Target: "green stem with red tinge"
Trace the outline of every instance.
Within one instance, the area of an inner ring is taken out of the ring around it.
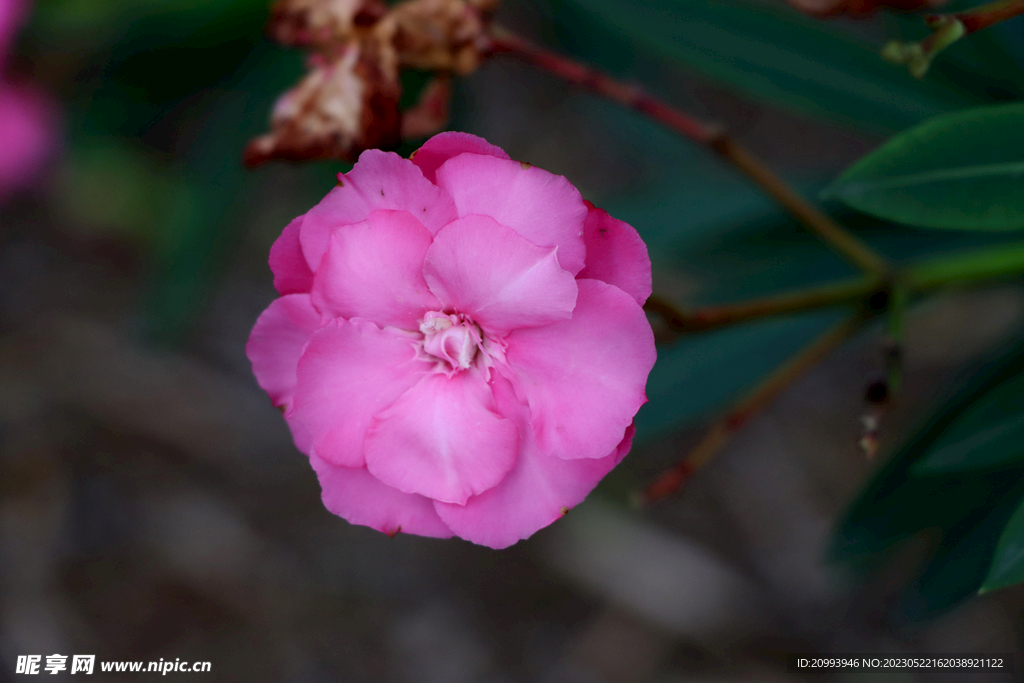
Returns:
[[[964,26],[965,36],[1024,13],[1024,0],[998,0],[960,13],[931,15],[925,18],[929,25],[944,18],[953,18],[959,21]]]
[[[879,313],[893,310],[894,291],[900,308],[909,300],[933,290],[956,284],[974,284],[1024,275],[1024,243],[986,247],[926,258],[896,269],[890,280],[868,275],[746,301],[705,307],[682,308],[661,297],[651,296],[644,309],[663,320],[670,331],[676,335],[710,330],[761,318],[838,306],[860,306],[869,311]],[[897,327],[889,331],[898,336]],[[899,320],[894,320],[892,325],[899,326]]]

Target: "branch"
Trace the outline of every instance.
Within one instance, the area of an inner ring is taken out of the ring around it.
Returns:
[[[679,490],[697,471],[714,457],[740,427],[769,404],[786,388],[808,370],[822,360],[860,327],[867,318],[863,313],[858,312],[829,330],[782,365],[708,428],[698,445],[691,450],[682,461],[659,477],[640,497],[641,504],[649,504],[669,496]]]
[[[908,266],[903,275],[906,285],[911,292],[918,292],[941,287],[951,284],[970,283],[980,280],[1018,276],[1024,274],[1024,243],[1010,243],[957,252],[952,255],[943,255],[921,260]]]
[[[994,2],[962,12],[944,15],[930,15],[925,19],[930,25],[934,22],[950,18],[956,19],[963,24],[965,31],[965,36],[1024,13],[1024,0],[999,0]]]
[[[649,297],[644,309],[662,318],[672,333],[683,334],[709,330],[759,318],[841,305],[860,305],[867,314],[889,312],[891,316],[889,333],[897,343],[902,333],[902,310],[915,296],[950,285],[972,284],[1024,275],[1024,243],[1011,243],[955,252],[931,257],[909,264],[896,272],[891,280],[866,276],[741,302],[707,307],[681,308],[656,295]]]
[[[863,271],[885,278],[889,272],[889,266],[883,258],[801,196],[766,166],[762,161],[731,138],[721,126],[701,121],[646,93],[638,86],[621,83],[597,70],[542,48],[498,26],[493,26],[488,52],[510,54],[569,83],[587,88],[593,92],[639,112],[687,138],[715,152],[751,179],[792,215],[844,257]]]
[[[901,372],[900,346],[902,341],[906,305],[912,296],[951,285],[972,284],[984,281],[1024,276],[1024,243],[993,246],[925,259],[906,267],[894,281],[886,282],[866,278],[723,307],[697,310],[689,314],[681,313],[657,298],[648,301],[647,310],[663,315],[671,324],[673,315],[681,318],[675,322],[678,326],[704,324],[703,329],[753,317],[860,300],[864,305],[847,320],[826,333],[780,367],[708,428],[699,444],[678,464],[653,483],[640,498],[641,502],[653,502],[673,494],[687,482],[697,470],[713,458],[739,428],[753,415],[768,404],[785,388],[804,372],[816,364],[874,314],[887,312],[890,347],[886,356],[887,388],[898,392]]]
[[[661,317],[673,333],[682,334],[709,330],[763,317],[792,313],[847,304],[863,304],[866,308],[881,311],[887,305],[886,281],[870,276],[862,277],[732,304],[685,309],[679,309],[666,300],[656,295],[649,297],[644,309]],[[876,303],[873,297],[879,293],[884,299]]]

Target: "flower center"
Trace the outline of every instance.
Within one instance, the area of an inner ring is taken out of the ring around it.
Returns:
[[[467,370],[473,363],[484,342],[482,332],[475,323],[461,315],[447,314],[440,312],[429,312],[424,317],[419,328],[424,336],[422,349],[427,355],[447,364],[450,371]]]

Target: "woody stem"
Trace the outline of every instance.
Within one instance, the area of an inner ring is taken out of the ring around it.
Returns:
[[[669,496],[681,488],[696,471],[712,459],[731,438],[734,433],[754,415],[771,403],[781,392],[808,370],[816,365],[860,327],[867,317],[859,311],[827,331],[783,364],[745,396],[735,403],[729,411],[709,426],[698,444],[675,466],[661,475],[641,496],[640,503],[651,503]]]
[[[645,309],[662,319],[672,334],[677,335],[714,329],[764,317],[844,305],[859,305],[866,311],[878,313],[897,311],[890,334],[898,337],[899,311],[907,301],[931,291],[951,285],[964,285],[1024,276],[1024,242],[991,246],[933,256],[910,263],[897,270],[890,280],[868,275],[740,302],[700,307],[682,308],[657,295],[648,298]]]
[[[997,0],[997,1],[958,13],[933,15],[926,18],[929,25],[947,19],[956,19],[963,25],[965,36],[1024,13],[1024,0]]]
[[[498,26],[493,26],[488,47],[491,53],[510,54],[571,84],[581,86],[643,114],[685,137],[713,151],[743,173],[809,229],[862,271],[881,277],[888,276],[889,266],[884,258],[813,205],[769,169],[764,162],[729,136],[722,126],[704,122],[671,106],[634,85],[622,83],[595,69],[540,47]]]
[[[833,306],[861,303],[871,309],[871,295],[886,292],[886,281],[869,275],[819,286],[734,303],[683,309],[678,308],[665,299],[657,295],[651,296],[645,304],[645,309],[661,318],[672,333],[676,335],[709,330],[763,317],[793,313]]]

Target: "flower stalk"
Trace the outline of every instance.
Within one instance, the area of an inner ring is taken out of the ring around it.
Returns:
[[[887,314],[887,330],[883,345],[883,351],[888,393],[894,394],[900,391],[902,387],[903,361],[903,351],[906,310],[909,298],[908,289],[901,283],[897,283],[890,291]]]

